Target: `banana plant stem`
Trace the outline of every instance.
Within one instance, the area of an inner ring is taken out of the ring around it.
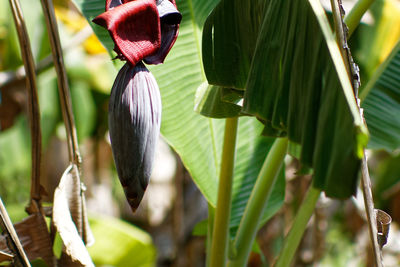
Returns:
[[[370,7],[373,4],[374,0],[359,0],[351,10],[345,18],[344,21],[348,27],[349,31],[348,34],[349,38],[359,24],[361,20],[362,17]]]
[[[257,232],[260,219],[270,194],[271,190],[281,168],[285,155],[286,155],[288,142],[287,138],[277,138],[270,150],[265,160],[256,182],[252,191],[239,226],[235,240],[233,250],[235,255],[233,259],[231,259],[228,265],[230,267],[241,267],[246,266],[250,251]]]
[[[276,262],[275,267],[285,267],[289,266],[300,242],[309,220],[313,213],[316,204],[319,198],[321,191],[317,189],[312,186],[311,185],[293,222],[293,224],[287,236],[286,236],[282,250]]]
[[[211,255],[212,238],[213,228],[215,209],[211,204],[208,204],[208,220],[207,231],[206,250],[207,255]],[[206,262],[206,267],[210,267],[210,257],[207,257]]]
[[[226,119],[224,139],[220,173],[218,190],[217,207],[216,205],[212,236],[211,251],[209,263],[210,263],[209,267],[224,267],[226,263],[229,240],[229,224],[231,205],[231,198],[233,179],[234,161],[238,121],[238,117]]]

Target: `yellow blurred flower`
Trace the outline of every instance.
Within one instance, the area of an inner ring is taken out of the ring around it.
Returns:
[[[55,12],[57,17],[65,26],[69,30],[74,33],[78,32],[88,25],[87,20],[78,12],[74,10],[67,8],[63,6],[55,5]],[[107,53],[107,52],[94,33],[83,43],[84,50],[89,54],[96,54]]]

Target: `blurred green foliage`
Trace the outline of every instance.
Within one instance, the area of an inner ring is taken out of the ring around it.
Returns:
[[[94,245],[88,248],[90,254],[96,266],[105,266],[124,267],[129,266],[148,267],[155,266],[156,254],[155,248],[152,244],[151,237],[146,233],[138,228],[120,220],[111,217],[96,216],[90,217],[89,222],[96,241]]]
[[[86,139],[97,134],[104,136],[107,128],[107,117],[105,116],[107,108],[108,94],[116,71],[105,53],[91,55],[81,46],[76,46],[64,54],[70,85],[73,108],[77,128],[78,138],[81,143]],[[24,113],[20,113],[16,119],[14,124],[11,128],[4,130],[0,133],[0,181],[0,194],[6,203],[22,203],[28,199],[30,179],[30,139],[29,128]],[[57,131],[58,127],[63,129],[55,71],[51,68],[44,71],[38,76],[39,99],[40,105],[43,155],[51,138],[58,134],[58,138],[65,139],[64,131]],[[1,1],[0,6],[0,71],[11,71],[22,65],[15,28],[12,17],[7,1]],[[39,5],[31,1],[23,0],[21,2],[32,46],[33,53],[36,63],[45,57],[51,55],[44,19]],[[75,33],[71,28],[60,21],[60,34],[64,42],[68,42]],[[1,94],[10,94],[15,89],[14,84],[1,88]],[[102,133],[96,133],[101,129]]]

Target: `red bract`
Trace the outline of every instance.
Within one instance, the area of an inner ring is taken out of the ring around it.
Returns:
[[[127,60],[133,66],[137,64],[140,60],[144,60],[148,64],[158,64],[162,63],[175,42],[178,35],[179,24],[182,17],[177,8],[174,0],[106,0],[106,11],[94,19],[93,22],[107,28],[115,44],[114,50],[118,53],[117,57],[123,60]]]
[[[129,2],[134,1],[132,0],[106,0],[106,4],[105,9],[106,11],[119,5]],[[177,7],[176,4],[175,0],[169,0],[175,7],[175,8]]]
[[[144,58],[155,53],[159,50],[161,42],[160,20],[159,17],[156,4],[154,0],[137,0],[128,2],[110,9],[96,17],[93,21],[95,23],[106,28],[109,32],[113,40],[115,45],[114,49],[118,55],[118,58],[128,61],[133,67]]]

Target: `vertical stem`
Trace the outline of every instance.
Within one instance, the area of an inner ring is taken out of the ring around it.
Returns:
[[[376,266],[378,267],[382,266],[382,257],[379,245],[377,236],[376,217],[374,209],[374,205],[371,190],[371,184],[369,176],[367,163],[364,149],[364,154],[362,162],[362,186],[364,198],[364,202],[366,210],[371,241],[373,248],[373,252]],[[350,80],[352,80],[353,88],[355,94],[356,99],[358,95],[358,88],[360,85],[358,67],[356,67],[346,43],[346,36],[343,30],[343,24],[341,20],[337,21],[337,18],[341,19],[341,15],[342,13],[340,9],[341,0],[331,0],[332,8],[334,14],[335,22],[335,29],[337,33],[338,40],[339,46],[341,50],[342,56],[345,60],[347,70],[350,70],[349,75]],[[373,2],[367,3],[367,1],[363,7],[365,8],[352,12],[361,16],[366,10],[367,4],[371,4]],[[339,1],[339,9],[338,7],[335,1]],[[347,57],[343,53],[347,51]],[[361,116],[363,117],[361,110],[360,112]]]
[[[40,176],[41,154],[41,140],[40,117],[39,105],[38,101],[36,79],[35,66],[31,48],[29,38],[21,8],[18,0],[9,0],[18,35],[19,42],[24,65],[27,78],[26,81],[28,93],[28,106],[29,120],[31,131],[32,153],[31,187],[31,196],[30,206],[28,207],[28,211],[33,212],[38,205],[32,205],[34,201],[39,203],[41,199],[40,190]]]
[[[270,150],[266,158],[250,196],[249,200],[247,204],[237,232],[234,244],[234,249],[237,253],[236,257],[229,262],[229,267],[241,267],[246,266],[247,260],[258,229],[259,222],[275,181],[283,162],[287,149],[288,142],[287,138],[277,138]]]
[[[376,215],[375,215],[373,199],[371,189],[371,183],[369,174],[368,169],[366,157],[365,152],[362,163],[362,175],[361,179],[363,196],[364,196],[364,203],[366,211],[368,226],[371,242],[373,246],[373,251],[375,262],[376,267],[382,267],[382,258],[381,251],[379,246],[377,237],[378,233],[376,223]]]
[[[341,54],[348,74],[349,79],[352,83],[353,92],[355,97],[358,98],[358,91],[361,84],[360,77],[359,69],[358,65],[354,61],[350,49],[347,42],[348,32],[349,30],[347,26],[343,21],[345,12],[341,0],[331,0],[334,21],[335,23],[335,29],[337,41],[339,48]]]
[[[231,205],[231,196],[233,180],[233,176],[235,152],[236,141],[238,121],[238,117],[228,118],[226,120],[222,158],[218,190],[218,196],[213,229],[210,259],[210,267],[223,267],[226,263],[229,240],[229,225]]]
[[[178,156],[176,156],[176,164],[175,181],[175,199],[174,204],[172,209],[173,225],[172,224],[174,246],[175,246],[174,250],[177,252],[181,250],[183,242],[182,242],[184,234],[184,191],[183,184],[185,174],[185,170],[182,162]],[[179,262],[183,259],[175,258],[175,265],[179,267]]]
[[[348,74],[349,77],[350,75],[349,62],[348,57],[345,50],[346,44],[346,39],[345,32],[343,27],[342,18],[342,13],[340,9],[341,6],[336,2],[339,0],[331,0],[331,5],[334,23],[335,27],[334,28],[338,45]]]
[[[373,3],[374,3],[374,0],[359,0],[351,10],[345,18],[345,20],[344,20],[347,25],[349,29],[348,36],[352,36],[351,35],[360,23],[362,17]]]
[[[292,227],[289,232],[285,239],[283,247],[281,252],[278,257],[275,267],[283,267],[290,266],[291,262],[303,235],[309,220],[312,215],[321,192],[320,190],[315,188],[311,185],[293,222]]]
[[[57,26],[57,22],[55,17],[54,8],[51,0],[41,0],[41,2],[45,18],[53,56],[53,60],[57,74],[59,93],[62,113],[67,133],[67,138],[70,162],[75,163],[78,167],[80,172],[81,158],[78,147],[78,143],[73,114],[71,106],[68,81],[63,59],[62,50]]]
[[[206,251],[206,255],[211,255],[212,238],[213,228],[214,219],[215,211],[214,207],[212,207],[209,203],[208,206],[208,217],[207,236]],[[207,257],[206,260],[206,267],[210,267],[210,257]]]
[[[41,0],[41,4],[43,10],[52,51],[54,65],[56,69],[61,108],[66,131],[69,155],[69,162],[77,166],[77,171],[74,175],[78,175],[78,179],[80,182],[81,168],[81,157],[79,152],[78,141],[72,109],[70,93],[67,75],[64,65],[63,57],[54,9],[52,0]],[[85,242],[90,242],[92,238],[87,221],[85,221],[86,216],[85,212],[84,195],[84,190],[81,185],[80,188],[76,188],[75,190],[79,190],[80,194],[73,207],[71,205],[70,209],[72,213],[72,217],[75,224],[80,235]]]

